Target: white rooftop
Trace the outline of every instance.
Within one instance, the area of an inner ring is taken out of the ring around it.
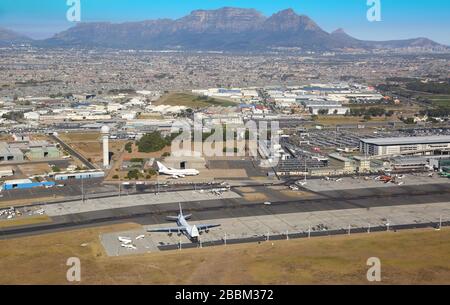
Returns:
[[[379,138],[370,138],[360,139],[363,143],[378,145],[382,146],[391,145],[397,145],[420,144],[433,144],[446,143],[450,143],[450,136],[422,136],[420,137],[401,137]]]

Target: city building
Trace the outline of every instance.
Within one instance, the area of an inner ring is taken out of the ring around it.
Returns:
[[[423,154],[440,154],[444,152],[450,152],[450,136],[427,136],[423,137],[406,137],[384,138],[372,138],[360,139],[360,151],[365,154],[375,156],[393,155],[416,154],[422,153]]]

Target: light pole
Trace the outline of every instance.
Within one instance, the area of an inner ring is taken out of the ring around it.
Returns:
[[[84,180],[82,175],[81,180],[81,191],[82,203],[86,202],[85,201],[84,190]]]

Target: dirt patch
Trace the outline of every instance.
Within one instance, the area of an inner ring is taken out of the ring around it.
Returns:
[[[42,175],[51,172],[52,170],[48,164],[46,163],[34,163],[32,164],[27,164],[19,165],[17,166],[22,173],[26,176],[28,177],[36,175]]]
[[[266,195],[261,193],[243,193],[243,196],[246,201],[253,202],[257,202],[266,201],[270,198]]]

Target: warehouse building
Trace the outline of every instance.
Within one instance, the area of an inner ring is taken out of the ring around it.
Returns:
[[[52,159],[56,159],[61,157],[61,154],[59,150],[56,146],[43,146],[39,147],[30,147],[28,152],[26,154],[29,160],[33,160]]]
[[[0,162],[22,162],[24,159],[24,155],[20,149],[13,147],[12,147],[8,144],[4,142],[0,142]]]
[[[326,111],[328,115],[345,115],[349,109],[350,108],[344,107],[343,107],[341,103],[337,101],[325,100],[308,100],[301,103],[304,105],[305,109],[309,109],[310,113],[314,115],[319,115],[322,111]]]
[[[58,181],[81,179],[104,178],[105,174],[103,171],[93,170],[85,170],[87,171],[71,172],[65,172],[59,173],[54,175],[54,181]]]
[[[55,182],[49,182],[45,181],[43,182],[33,182],[32,180],[28,179],[19,179],[15,180],[8,180],[3,183],[2,190],[24,189],[27,189],[39,187],[51,187],[55,185]]]
[[[8,167],[4,168],[6,167],[1,167],[0,170],[0,178],[9,177],[14,175],[14,170],[12,168]]]
[[[360,151],[365,154],[375,156],[395,155],[418,154],[423,154],[427,155],[449,153],[450,151],[450,136],[426,136],[424,137],[406,137],[386,138],[382,138],[360,139]]]

